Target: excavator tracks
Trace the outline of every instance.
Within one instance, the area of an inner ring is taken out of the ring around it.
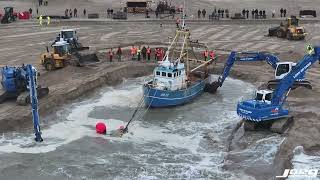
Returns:
[[[291,117],[280,118],[280,119],[269,121],[271,122],[256,122],[247,120],[243,120],[243,126],[245,131],[255,131],[263,129],[268,129],[272,132],[282,134],[286,132],[286,131],[291,125],[293,123],[294,117],[291,116]]]
[[[30,102],[30,96],[29,91],[24,91],[26,92],[19,93],[21,94],[17,97],[16,102],[18,105],[25,106],[29,104],[30,104],[31,100]],[[45,87],[47,88],[38,87],[37,90],[37,96],[39,99],[47,95],[48,95],[49,91],[49,88]]]
[[[308,89],[312,89],[312,86],[310,82],[306,80],[302,80],[304,81],[298,81],[294,82],[293,86],[292,84],[292,89],[295,89],[299,87],[303,87]],[[278,85],[280,81],[281,80],[272,80],[267,83],[267,88],[271,90],[277,89],[276,88]]]
[[[20,93],[21,94],[17,97],[16,102],[18,105],[25,106],[30,103],[30,96],[28,91],[24,92]]]

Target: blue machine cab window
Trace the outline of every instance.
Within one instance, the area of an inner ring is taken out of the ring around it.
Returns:
[[[273,94],[269,93],[265,95],[265,100],[270,101],[272,100],[272,95]]]
[[[160,71],[156,71],[156,75],[159,76],[160,76]]]
[[[162,76],[165,77],[166,77],[166,72],[162,72]]]
[[[289,72],[290,66],[289,68],[289,64],[279,64],[276,72],[276,76],[279,76],[288,72]]]
[[[256,100],[260,101],[263,100],[263,94],[259,93],[257,93],[256,98]]]
[[[170,77],[172,77],[172,73],[168,73],[168,77],[172,78]]]

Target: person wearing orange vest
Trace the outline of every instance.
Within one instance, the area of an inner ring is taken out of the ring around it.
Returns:
[[[176,24],[177,28],[179,28],[180,20],[178,17],[176,20]]]
[[[215,53],[212,49],[210,52],[210,59],[214,59],[215,57]]]
[[[113,57],[113,53],[112,48],[111,48],[108,53],[110,62],[112,62]]]
[[[158,61],[159,55],[159,49],[157,47],[155,50],[155,60]]]
[[[150,61],[151,51],[151,49],[148,45],[147,49],[146,54],[147,52],[147,60]]]
[[[209,55],[209,53],[207,49],[206,49],[203,54],[204,56],[204,61],[206,61]]]
[[[131,53],[132,59],[133,61],[136,54],[136,47],[135,49],[134,44],[131,48]]]
[[[159,54],[160,58],[159,58],[161,62],[163,60],[164,54],[164,49],[160,48],[162,49],[159,49]]]

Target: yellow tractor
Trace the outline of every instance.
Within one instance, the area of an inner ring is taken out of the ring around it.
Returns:
[[[299,19],[295,16],[290,16],[292,17],[288,18],[286,24],[281,23],[280,26],[271,28],[269,30],[269,36],[276,36],[279,38],[287,38],[288,40],[292,40],[296,39],[300,40],[305,39],[305,37],[307,34],[304,27],[299,25]]]
[[[55,42],[52,46],[52,50],[53,51],[49,52],[49,48],[47,46],[47,52],[42,54],[41,53],[40,59],[41,63],[45,68],[46,70],[50,71],[55,69],[64,67],[68,64],[71,59],[71,55],[69,51],[69,44],[65,41],[58,41],[60,42]]]

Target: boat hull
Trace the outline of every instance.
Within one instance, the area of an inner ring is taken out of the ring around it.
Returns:
[[[147,84],[143,85],[143,89],[145,106],[147,107],[158,108],[175,106],[182,105],[188,103],[203,93],[206,82],[206,80],[200,80],[196,82],[191,86],[185,89],[181,90],[172,91],[155,89]]]

